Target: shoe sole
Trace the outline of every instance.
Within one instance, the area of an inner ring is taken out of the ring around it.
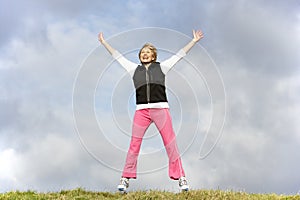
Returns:
[[[127,194],[127,191],[123,189],[118,189],[119,193],[122,194]]]
[[[189,189],[189,187],[184,187],[180,188],[182,190],[180,191],[187,192]]]
[[[127,188],[125,187],[118,187],[118,190],[121,192],[125,192]]]

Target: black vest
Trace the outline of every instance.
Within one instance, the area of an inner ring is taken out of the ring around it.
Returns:
[[[133,76],[133,80],[136,91],[136,104],[143,104],[152,103],[163,102],[167,102],[167,98],[165,90],[166,89],[165,84],[165,75],[162,71],[161,68],[160,63],[156,62],[152,62],[154,63],[151,63],[147,70],[144,65],[139,65],[136,69]]]

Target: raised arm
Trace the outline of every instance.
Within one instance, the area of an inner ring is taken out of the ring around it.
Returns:
[[[98,39],[100,42],[107,50],[111,55],[116,51],[110,44],[106,42],[103,36],[103,34],[101,31],[98,35]]]
[[[161,61],[161,66],[164,74],[166,74],[181,58],[185,56],[190,49],[201,39],[204,37],[202,31],[198,30],[198,31],[193,30],[193,39],[184,47],[175,55],[174,55],[168,59],[162,62]]]
[[[183,50],[186,54],[198,41],[200,41],[204,36],[201,30],[196,30],[198,31],[193,30],[193,38],[184,48],[183,46]]]
[[[132,77],[134,72],[134,71],[138,64],[132,62],[127,59],[115,49],[108,43],[105,40],[101,31],[98,35],[98,39],[100,42],[107,50],[113,57],[115,59],[119,62],[121,66],[125,68],[130,74]]]

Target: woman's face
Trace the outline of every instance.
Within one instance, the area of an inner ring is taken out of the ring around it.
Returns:
[[[141,63],[150,63],[154,61],[155,60],[153,52],[148,48],[146,47],[142,49],[140,55],[140,59]]]

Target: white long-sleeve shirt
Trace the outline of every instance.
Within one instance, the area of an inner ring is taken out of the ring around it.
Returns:
[[[133,77],[135,70],[139,64],[133,62],[124,57],[120,52],[116,51],[112,54],[112,55],[114,59],[116,59],[122,67],[124,67],[127,72]],[[171,56],[170,58],[160,63],[161,68],[163,73],[166,75],[169,70],[183,57],[186,55],[186,54],[183,49],[182,49],[178,51],[176,55]],[[168,102],[160,102],[156,103],[151,103],[143,104],[139,104],[136,106],[136,110],[144,109],[149,108],[169,108]]]

